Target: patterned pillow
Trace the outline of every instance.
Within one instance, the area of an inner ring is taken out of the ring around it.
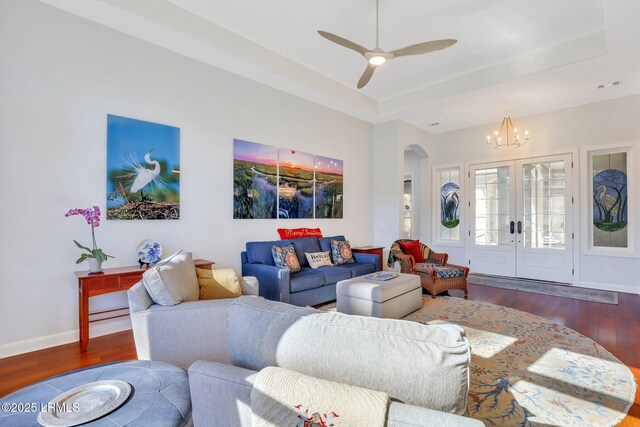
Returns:
[[[301,270],[301,266],[294,249],[293,243],[289,245],[281,247],[274,245],[272,247],[272,254],[275,266],[281,268],[285,268],[293,272],[298,272]]]
[[[354,263],[355,261],[348,241],[331,240],[332,257],[335,264],[337,265],[350,263]]]

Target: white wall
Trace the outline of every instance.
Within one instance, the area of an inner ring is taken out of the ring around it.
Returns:
[[[640,109],[640,94],[613,100],[527,117],[514,117],[514,123],[520,130],[529,129],[531,136],[530,143],[519,148],[508,150],[498,150],[486,145],[486,136],[493,133],[501,118],[496,118],[496,123],[433,136],[427,148],[432,161],[432,167],[460,163],[464,169],[470,164],[488,161],[506,160],[551,154],[572,153],[576,171],[574,185],[575,206],[574,211],[574,230],[577,238],[575,250],[577,254],[575,261],[576,273],[574,283],[578,285],[636,293],[640,292],[640,264],[639,260],[640,234],[636,225],[634,235],[629,237],[635,242],[635,252],[629,256],[605,256],[588,253],[586,237],[581,231],[588,225],[585,221],[590,221],[589,208],[585,200],[590,200],[590,194],[586,194],[588,182],[584,152],[591,147],[605,145],[633,147],[634,155],[629,164],[630,170],[638,170],[640,145],[640,121],[637,116]],[[465,247],[458,248],[445,246],[435,248],[449,252],[451,262],[466,263],[468,258]],[[638,223],[640,204],[640,185],[630,180],[630,199],[635,198],[636,213],[630,210],[631,220]],[[466,199],[461,204],[468,211]],[[469,184],[465,177],[461,185]],[[609,267],[613,275],[606,274]],[[462,236],[468,236],[465,228]],[[468,190],[462,194],[471,194]]]
[[[428,241],[429,217],[423,213],[429,212],[429,196],[427,183],[430,175],[430,168],[427,147],[432,136],[428,133],[404,122],[398,121],[392,121],[374,126],[372,162],[371,169],[373,187],[372,191],[374,221],[373,226],[374,244],[382,246],[388,249],[392,242],[402,237],[403,233],[403,224],[402,220],[405,166],[405,149],[410,147],[414,150],[421,151],[419,188],[421,192],[420,203],[419,233],[418,238]]]
[[[248,80],[180,56],[32,0],[0,2],[0,200],[2,204],[0,223],[0,357],[77,339],[77,285],[72,271],[87,267],[73,264],[80,253],[71,240],[90,241],[89,227],[78,217],[64,218],[67,209],[95,205],[105,207],[106,179],[106,117],[108,113],[180,127],[181,131],[181,219],[177,221],[105,221],[97,231],[98,245],[115,257],[105,267],[134,265],[136,243],[148,237],[162,242],[166,255],[181,248],[193,251],[195,256],[216,261],[216,266],[240,269],[240,254],[246,241],[275,239],[277,227],[321,227],[325,235],[344,233],[355,244],[373,244],[370,193],[371,125]],[[232,142],[234,138],[296,149],[344,160],[345,182],[344,220],[232,220]],[[94,298],[92,308],[112,308],[125,302],[123,294]],[[92,324],[92,335],[128,327],[126,320]]]

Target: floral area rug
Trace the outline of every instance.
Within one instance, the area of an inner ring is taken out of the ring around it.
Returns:
[[[423,307],[403,319],[429,324],[454,323],[463,327],[472,349],[471,378],[468,406],[468,415],[483,422],[488,426],[614,426],[623,419],[633,402],[636,386],[632,372],[604,348],[589,338],[571,329],[526,312],[482,302],[478,302],[449,297],[429,298],[425,298]]]
[[[636,387],[632,372],[604,348],[589,338],[571,329],[525,312],[488,303],[471,301],[450,297],[425,297],[423,307],[403,319],[428,324],[454,323],[464,328],[472,350],[470,373],[471,378],[468,405],[468,416],[480,420],[488,427],[511,426],[529,427],[556,426],[615,426],[623,419],[633,403]],[[322,310],[335,310],[335,303],[322,306]]]

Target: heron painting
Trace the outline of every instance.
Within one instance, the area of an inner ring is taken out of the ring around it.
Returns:
[[[145,219],[180,219],[180,165],[179,150],[180,128],[148,122],[108,114],[107,123],[107,219],[122,219],[126,220]]]
[[[627,224],[627,177],[625,173],[619,170],[613,169],[606,169],[596,174],[593,179],[593,220],[594,226],[600,230],[607,232],[613,232],[624,229]]]
[[[460,189],[458,184],[448,182],[441,187],[441,223],[444,227],[452,229],[458,226],[460,221],[459,191]]]

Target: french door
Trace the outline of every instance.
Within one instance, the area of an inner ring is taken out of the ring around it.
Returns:
[[[472,191],[470,205],[470,268],[474,272],[504,276],[563,282],[571,282],[573,270],[572,197],[572,168],[571,155],[564,155],[471,165],[469,177]]]

